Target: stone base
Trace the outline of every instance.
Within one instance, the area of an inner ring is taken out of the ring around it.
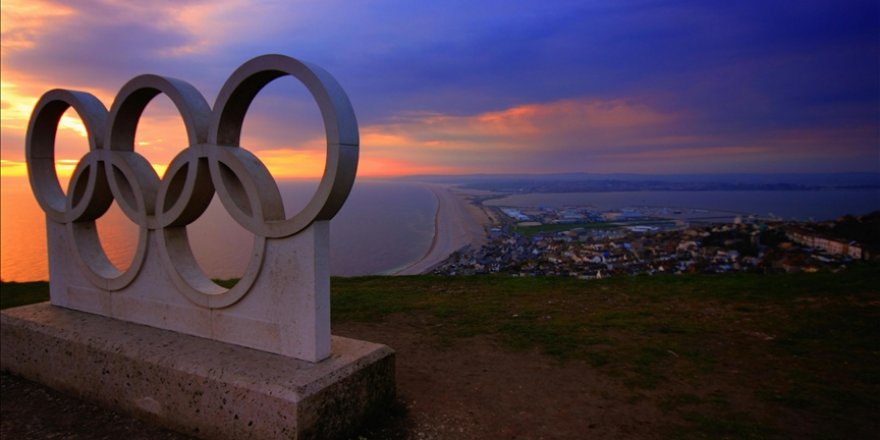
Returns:
[[[203,438],[285,438],[289,439],[332,438],[350,435],[365,421],[390,405],[395,397],[394,352],[386,346],[342,337],[332,337],[332,356],[318,363],[305,362],[275,354],[80,312],[41,303],[3,311],[0,350],[0,368],[64,392],[161,425],[176,431]]]

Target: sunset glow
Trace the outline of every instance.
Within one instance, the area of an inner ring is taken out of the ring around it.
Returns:
[[[810,8],[767,8],[755,2],[724,6],[685,2],[604,5],[561,2],[522,2],[511,15],[506,5],[488,2],[419,6],[396,3],[352,6],[330,1],[289,7],[283,3],[251,3],[238,0],[154,3],[29,1],[2,2],[2,176],[23,176],[24,137],[31,110],[41,94],[55,87],[93,92],[109,109],[117,89],[134,75],[151,72],[181,78],[194,84],[210,102],[234,67],[260,53],[286,53],[321,65],[336,77],[352,98],[361,131],[360,177],[386,177],[415,174],[607,172],[680,173],[705,172],[839,172],[880,170],[880,77],[878,4],[856,1],[841,9],[835,2],[818,2]],[[313,102],[294,102],[291,97],[271,91],[256,98],[263,111],[249,115],[242,145],[256,153],[277,178],[315,178],[323,173],[324,140]],[[160,172],[188,144],[179,115],[163,96],[149,105],[139,125],[135,148]],[[71,110],[60,122],[55,157],[60,161],[74,160],[85,154],[85,129]],[[59,175],[68,173],[66,162],[58,162]],[[400,26],[396,23],[423,23],[419,26]]]

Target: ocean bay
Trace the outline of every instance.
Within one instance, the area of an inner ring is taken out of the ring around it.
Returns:
[[[437,198],[423,185],[404,182],[372,180],[357,181],[345,205],[331,222],[331,271],[333,275],[346,276],[391,273],[418,260],[429,250],[433,237]],[[2,220],[0,224],[0,277],[4,281],[48,280],[45,217],[29,188],[26,180],[4,179],[2,187]],[[197,260],[205,272],[213,278],[235,278],[243,273],[252,243],[252,235],[234,221],[215,196],[205,214],[187,228],[190,242]],[[105,251],[112,262],[119,267],[126,267],[134,254],[137,238],[137,228],[115,204],[98,222],[98,229]],[[279,183],[288,217],[294,215],[313,194],[316,183],[301,181],[283,181]]]

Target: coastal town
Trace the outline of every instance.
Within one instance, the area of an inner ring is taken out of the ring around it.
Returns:
[[[662,273],[787,272],[829,270],[840,270],[855,262],[877,259],[880,240],[880,210],[862,217],[847,216],[830,222],[798,222],[738,215],[721,216],[705,211],[662,208],[638,208],[602,211],[586,207],[536,208],[481,206],[494,221],[488,228],[484,245],[467,247],[455,253],[434,268],[432,273],[439,275],[507,274],[515,276],[536,276],[549,275],[575,277],[582,279],[599,279],[612,276]]]

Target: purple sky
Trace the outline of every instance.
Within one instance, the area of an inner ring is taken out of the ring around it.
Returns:
[[[438,173],[585,172],[687,173],[750,172],[821,172],[880,171],[880,2],[870,1],[478,1],[313,1],[88,1],[4,0],[2,22],[2,153],[4,174],[13,175],[23,159],[24,134],[30,110],[43,92],[58,87],[94,92],[109,107],[119,87],[141,72],[163,74],[192,82],[211,103],[228,75],[245,60],[266,53],[282,53],[315,63],[332,73],[348,92],[361,125],[362,176]],[[322,134],[316,109],[291,78],[269,86],[258,98],[246,122],[243,144],[256,152],[276,174],[292,175],[320,168]],[[139,149],[156,165],[166,164],[181,147],[182,127],[171,106],[160,100],[150,107],[139,132]],[[61,129],[56,158],[75,161],[85,151],[74,130]]]

